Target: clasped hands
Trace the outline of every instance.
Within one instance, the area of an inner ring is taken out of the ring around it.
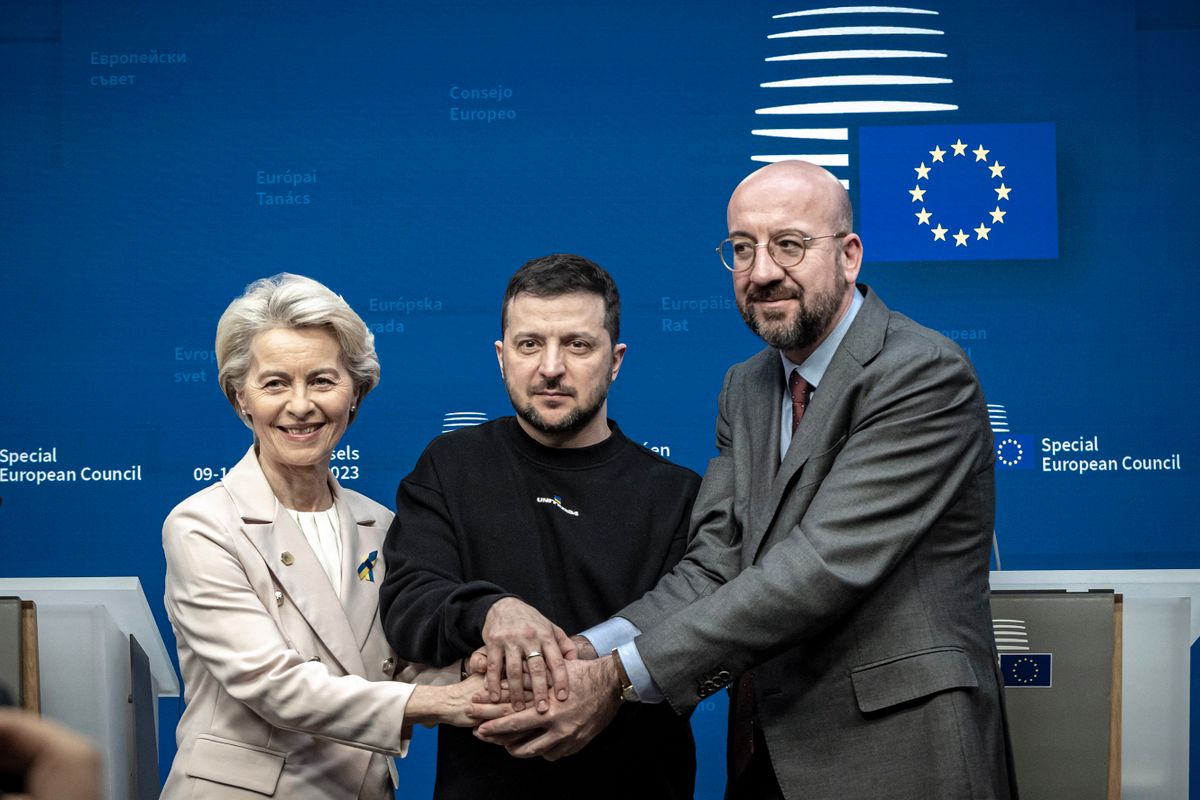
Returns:
[[[539,757],[555,760],[577,752],[610,723],[620,703],[619,680],[611,657],[599,658],[589,642],[582,637],[570,637],[535,609],[514,597],[500,599],[489,609],[482,632],[485,645],[470,656],[469,671],[486,675],[486,690],[474,697],[476,704],[497,703],[516,679],[521,681],[521,688],[531,690],[533,707],[526,708],[521,699],[523,692],[512,692],[514,713],[482,723],[475,729],[476,738],[505,747],[511,755],[524,758]]]

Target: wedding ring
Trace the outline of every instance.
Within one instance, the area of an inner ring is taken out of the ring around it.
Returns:
[[[540,658],[544,656],[538,651],[532,651],[527,653],[525,657],[527,661],[534,658]]]

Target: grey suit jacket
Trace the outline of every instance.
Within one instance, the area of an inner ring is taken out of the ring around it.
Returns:
[[[864,285],[865,301],[834,356],[781,463],[778,454],[782,369],[777,351],[769,349],[728,370],[720,397],[717,436],[719,455],[710,462],[695,506],[692,543],[682,562],[652,592],[619,613],[642,629],[636,645],[652,675],[676,710],[688,710],[739,673],[753,670],[757,715],[784,795],[809,800],[860,798],[1008,798],[1011,778],[990,612],[988,566],[994,508],[992,441],[982,393],[971,365],[957,345],[889,309]]]
[[[394,768],[384,755],[404,754],[410,737],[403,713],[414,686],[393,680],[413,674],[394,658],[385,640],[378,617],[378,589],[383,577],[382,541],[393,514],[382,506],[330,480],[340,520],[345,569],[340,600],[301,531],[275,498],[252,450],[220,481],[176,506],[164,523],[163,542],[167,565],[165,601],[176,639],[187,704],[177,730],[178,749],[162,797],[235,800],[279,798],[391,798]],[[355,568],[372,550],[379,553],[372,580],[360,580]]]

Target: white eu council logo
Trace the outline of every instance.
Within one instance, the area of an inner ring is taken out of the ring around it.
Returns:
[[[1010,429],[1008,425],[1007,412],[1004,405],[988,403],[987,410],[990,424],[993,434],[1000,434],[1009,433]]]
[[[988,403],[987,408],[989,422],[994,438],[994,452],[998,468],[1010,469],[1015,468],[1027,468],[1032,464],[1026,460],[1026,451],[1029,441],[1029,436],[1011,433],[1006,407],[1001,404]]]
[[[446,433],[451,432],[460,428],[474,426],[487,422],[488,418],[485,412],[463,411],[453,411],[445,413],[443,421],[442,433]]]
[[[994,634],[1004,686],[1010,688],[1053,688],[1053,654],[1049,652],[1031,652],[1026,620],[1015,619],[993,618]]]
[[[797,70],[819,73],[761,83],[762,88],[782,91],[800,101],[755,109],[755,114],[798,118],[801,125],[827,119],[855,123],[864,115],[889,115],[919,112],[947,112],[959,109],[954,103],[929,102],[935,91],[925,87],[954,83],[950,77],[919,73],[911,66],[919,59],[935,59],[924,63],[941,65],[948,54],[923,44],[944,35],[944,30],[920,24],[940,12],[930,9],[875,6],[844,6],[776,14],[773,18],[789,24],[792,29],[768,35],[767,39],[790,45],[787,52],[767,57],[766,62],[797,62]],[[752,154],[753,161],[766,162],[801,160],[831,169],[849,167],[849,127],[789,127],[753,129],[754,136],[807,141],[808,153]],[[906,99],[857,100],[862,87],[877,87],[881,93],[906,92]],[[861,41],[865,38],[882,43],[875,48],[849,49],[833,44],[840,41]],[[828,91],[846,92],[845,99],[809,101],[805,94],[813,88],[828,98]],[[906,15],[918,22],[914,25],[894,25],[895,15]],[[937,72],[933,69],[921,69],[920,73]],[[849,180],[840,179],[848,190]],[[840,24],[851,20],[862,24]]]
[[[1028,631],[1024,620],[1012,619],[993,619],[993,629],[997,650],[1001,652],[1024,652],[1029,651]]]

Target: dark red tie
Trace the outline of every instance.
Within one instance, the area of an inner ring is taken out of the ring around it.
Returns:
[[[792,404],[792,433],[794,434],[805,412],[811,391],[811,386],[800,375],[799,370],[793,370],[788,383]]]
[[[730,778],[736,780],[745,770],[754,754],[754,697],[752,672],[745,672],[734,683],[729,733],[730,765]],[[793,370],[788,381],[792,404],[791,427],[794,434],[806,410],[812,388],[800,375],[798,370]]]

